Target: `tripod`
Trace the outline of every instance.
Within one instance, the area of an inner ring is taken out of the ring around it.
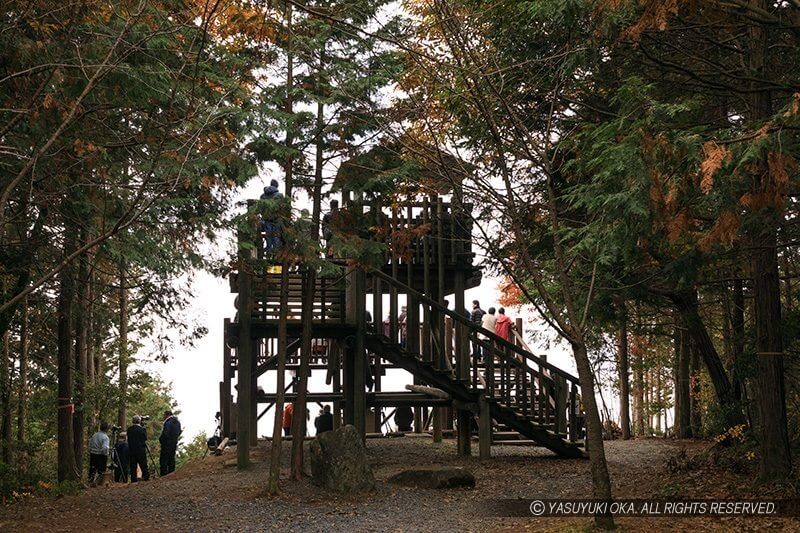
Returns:
[[[217,412],[215,418],[216,424],[216,428],[212,438],[207,441],[207,444],[203,457],[204,459],[212,448],[212,441],[214,449],[218,446],[222,439],[221,417],[219,412]]]
[[[116,448],[118,433],[121,428],[112,427],[112,442],[110,449],[111,468],[113,469],[114,476],[114,480],[117,481],[117,472],[121,473],[121,479],[123,483],[128,483],[128,475],[124,466],[121,462],[118,454]]]
[[[153,456],[149,446],[146,442],[145,446],[147,454],[149,461],[150,475],[155,478],[159,476],[159,471],[156,467],[156,463]]]

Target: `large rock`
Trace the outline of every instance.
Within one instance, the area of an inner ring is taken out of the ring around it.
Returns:
[[[428,468],[422,468],[405,470],[395,475],[387,480],[391,483],[406,486],[420,488],[441,489],[461,487],[466,487],[471,488],[475,486],[475,478],[471,471],[462,468],[452,467],[430,467]]]
[[[366,448],[355,426],[347,425],[336,430],[325,432],[320,435],[310,443],[310,460],[313,479],[318,484],[330,490],[342,493],[351,493],[365,491],[374,488],[374,476],[371,468],[367,461]]]

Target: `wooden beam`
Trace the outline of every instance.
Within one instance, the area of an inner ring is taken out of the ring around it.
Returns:
[[[228,445],[229,441],[229,437],[224,437],[217,447],[215,449],[213,453],[213,454],[217,456],[222,455],[223,452]]]
[[[228,437],[231,435],[231,385],[233,371],[231,367],[231,349],[227,344],[227,337],[223,334],[223,379],[220,394],[221,409],[220,410],[222,435]],[[224,321],[224,332],[227,332],[230,319],[226,318]]]
[[[252,377],[254,369],[254,362],[250,329],[251,287],[251,273],[241,270],[239,277],[239,329],[237,353],[238,364],[237,381],[237,404],[238,410],[237,423],[237,469],[246,469],[250,463],[249,447],[250,443],[252,397],[255,393],[252,389]],[[243,264],[246,258],[241,257]]]
[[[443,399],[450,399],[450,395],[444,391],[437,388],[419,385],[406,384],[405,389],[410,391],[415,392],[426,394],[435,397]]]
[[[366,308],[365,294],[366,290],[366,272],[362,269],[358,269],[353,272],[355,307],[357,331],[355,339],[352,382],[353,390],[353,413],[354,417],[353,424],[363,438],[366,434],[366,413],[365,380],[367,368],[367,356],[365,344],[366,330],[365,312]]]

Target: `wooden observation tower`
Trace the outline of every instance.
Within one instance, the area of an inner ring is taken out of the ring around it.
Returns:
[[[578,379],[528,351],[520,335],[513,343],[484,330],[467,318],[464,291],[479,285],[483,273],[473,262],[471,206],[434,195],[385,206],[375,201],[365,202],[345,191],[341,200],[341,213],[366,217],[383,228],[372,236],[386,244],[388,251],[382,264],[356,268],[344,258],[327,259],[342,267],[340,275],[316,278],[312,309],[302,307],[305,272],[300,268],[290,269],[288,277],[288,343],[285,366],[292,376],[285,390],[285,402],[294,402],[302,332],[301,317],[312,312],[311,375],[326,374],[326,390],[308,390],[307,405],[333,403],[334,425],[353,424],[362,434],[383,432],[395,409],[412,407],[414,414],[414,432],[423,432],[426,417],[435,440],[455,432],[460,454],[470,455],[472,432],[477,425],[480,457],[489,457],[491,443],[501,438],[532,441],[564,457],[582,457],[583,416],[578,397]],[[252,272],[235,272],[230,277],[231,291],[238,294],[236,318],[225,320],[224,367],[220,390],[222,435],[255,445],[257,421],[273,407],[277,391],[259,389],[258,380],[276,369],[281,275],[262,268]],[[407,390],[385,390],[382,378],[391,369],[406,370],[414,384]],[[252,254],[261,257],[265,240],[257,232]]]

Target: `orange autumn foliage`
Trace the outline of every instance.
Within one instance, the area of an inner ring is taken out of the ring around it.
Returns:
[[[732,154],[725,146],[721,146],[713,141],[709,141],[703,144],[703,151],[706,157],[700,164],[702,177],[700,184],[701,191],[707,195],[713,187],[714,180],[714,176],[719,169],[726,163],[730,162],[732,158]]]
[[[641,9],[641,14],[636,22],[624,30],[621,35],[623,39],[629,40],[635,44],[639,42],[643,33],[649,30],[665,31],[669,25],[670,18],[678,14],[681,5],[691,3],[687,0],[605,0],[599,4],[597,12],[601,13],[605,10],[614,10],[634,4],[638,4]]]
[[[724,211],[715,222],[710,231],[701,237],[698,243],[699,248],[705,253],[709,253],[714,245],[719,244],[726,246],[732,246],[739,237],[740,222],[739,217],[734,213],[730,211]]]
[[[510,277],[506,276],[503,281],[499,284],[498,288],[501,293],[498,302],[501,306],[508,307],[519,306],[525,303],[522,291],[520,288]]]

